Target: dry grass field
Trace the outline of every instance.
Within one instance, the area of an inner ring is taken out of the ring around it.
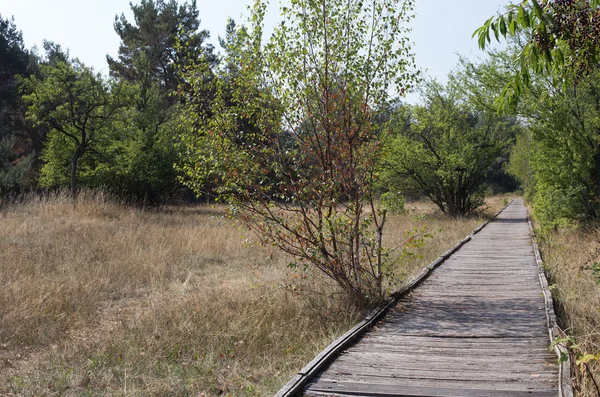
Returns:
[[[28,199],[0,210],[0,395],[47,396],[134,396],[139,395],[270,396],[327,344],[350,327],[364,314],[347,305],[336,288],[314,274],[294,274],[286,265],[290,259],[268,247],[259,246],[238,222],[226,218],[223,207],[201,206],[141,210],[112,201],[100,193],[84,193],[75,208],[65,195]],[[408,204],[408,212],[391,217],[384,240],[390,248],[406,240],[406,231],[424,227],[434,236],[395,267],[401,284],[480,224],[482,218],[449,219],[437,213],[429,203]],[[503,206],[506,197],[492,198],[487,213],[493,213]]]
[[[600,353],[600,226],[589,230],[567,229],[560,230],[549,234],[542,239],[540,246],[547,270],[550,275],[551,289],[559,310],[558,315],[563,329],[568,330],[569,334],[574,335],[579,346],[576,350],[583,353]],[[599,396],[589,375],[588,371],[581,367],[575,370],[577,377],[575,386],[578,390],[577,396]],[[596,379],[600,384],[600,365],[596,362],[590,362],[590,369]]]

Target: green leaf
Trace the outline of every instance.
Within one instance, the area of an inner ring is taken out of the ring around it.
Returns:
[[[523,81],[525,85],[525,86],[529,86],[530,82],[530,76],[528,70],[525,70],[523,73]]]
[[[560,356],[558,360],[559,363],[564,363],[568,361],[569,360],[569,356],[565,352],[561,352]]]
[[[553,60],[553,57],[551,51],[549,49],[545,49],[547,50],[544,50],[544,56],[549,65],[550,64],[551,64]]]
[[[531,27],[531,18],[528,10],[527,10],[523,8],[523,17],[525,25],[527,28]]]
[[[495,37],[498,42],[500,41],[499,37],[499,33],[498,26],[496,23],[492,23],[491,26],[493,32]]]
[[[593,354],[582,354],[576,361],[576,365],[585,364],[586,364],[591,361],[596,361],[598,360],[598,356]]]
[[[484,33],[482,32],[479,36],[478,43],[479,47],[481,50],[485,50],[485,43],[486,37]]]
[[[523,11],[523,7],[521,6],[519,6],[517,10],[517,22],[522,25],[523,25],[524,20]]]
[[[531,66],[537,73],[538,71],[539,64],[538,61],[539,53],[537,47],[533,45],[531,57],[530,55]]]
[[[540,19],[544,18],[543,17],[543,11],[537,0],[533,0],[532,3],[533,1],[534,12],[536,16]]]
[[[502,15],[499,19],[499,26],[500,32],[505,38],[507,31],[507,27],[506,22],[503,16]]]
[[[551,350],[555,349],[556,346],[561,345],[571,345],[571,348],[575,348],[575,341],[573,337],[567,336],[563,337],[558,337],[552,340],[550,347],[550,351]]]
[[[553,57],[558,64],[558,65],[561,69],[564,65],[564,56],[561,50],[557,48],[555,48],[552,52]]]
[[[517,27],[517,23],[515,19],[514,18],[512,13],[510,13],[509,16],[509,30],[512,36],[513,34],[513,37],[516,33]]]
[[[513,89],[516,94],[519,95],[521,91],[521,82],[519,74],[515,74],[513,81]]]

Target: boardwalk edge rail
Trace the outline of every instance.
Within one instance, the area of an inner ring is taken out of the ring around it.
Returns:
[[[321,371],[341,351],[347,347],[361,336],[367,331],[380,319],[386,314],[388,310],[396,305],[401,298],[413,290],[430,275],[432,271],[444,262],[465,244],[470,241],[473,236],[478,233],[511,204],[515,200],[512,200],[507,204],[489,220],[478,226],[471,234],[467,236],[427,266],[413,279],[408,284],[397,291],[391,294],[391,299],[383,303],[369,314],[364,319],[351,329],[335,340],[320,353],[295,375],[274,397],[291,397],[303,389],[317,373]],[[566,395],[563,397],[572,397],[572,393],[570,396]]]
[[[551,344],[560,334],[560,329],[557,324],[552,295],[549,289],[549,284],[544,270],[544,266],[532,223],[528,215],[528,223],[533,244],[534,252],[538,269],[538,274],[541,287],[545,302],[545,308],[547,320],[547,326]],[[570,356],[567,348],[561,344],[556,344],[554,350],[559,360],[559,396],[562,397],[574,397],[571,376],[571,367]],[[560,361],[560,358],[566,354],[567,361]]]

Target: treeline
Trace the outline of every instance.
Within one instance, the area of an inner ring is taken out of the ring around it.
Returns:
[[[209,69],[216,67],[217,59],[212,46],[206,43],[209,33],[199,29],[199,13],[195,2],[178,5],[176,1],[145,1],[133,6],[134,24],[122,16],[115,18],[114,28],[121,40],[117,59],[106,56],[111,77],[103,76],[73,57],[57,43],[44,42],[44,55],[25,49],[21,33],[12,19],[2,19],[0,27],[1,90],[0,137],[0,190],[5,192],[23,189],[70,186],[74,194],[80,186],[104,188],[127,199],[161,203],[168,201],[181,189],[174,166],[178,159],[177,145],[180,125],[179,118],[181,99],[177,92],[186,86],[177,69],[188,59],[202,59]]]
[[[251,47],[252,27],[238,26],[230,19],[225,37],[220,38],[221,56],[207,41],[210,32],[200,29],[199,11],[195,2],[179,5],[176,1],[144,0],[132,7],[134,23],[122,16],[115,18],[114,28],[121,40],[117,59],[107,57],[109,76],[101,75],[72,56],[57,43],[44,42],[43,55],[25,48],[20,30],[12,19],[0,17],[0,193],[69,185],[74,193],[81,186],[106,189],[128,200],[158,203],[201,196],[213,198],[237,193],[231,181],[231,164],[240,164],[235,172],[253,173],[273,188],[268,197],[281,200],[282,175],[251,168],[242,148],[253,146],[266,128],[254,106],[279,113],[282,100],[264,80],[248,85],[244,72],[262,50]],[[422,103],[410,106],[398,100],[373,105],[369,122],[381,144],[377,154],[377,193],[430,198],[445,214],[464,215],[481,205],[485,192],[513,191],[521,186],[542,224],[550,226],[579,221],[597,220],[600,216],[600,182],[599,95],[600,77],[593,59],[594,23],[583,26],[568,16],[584,12],[594,16],[589,3],[569,7],[551,1],[540,12],[531,4],[519,20],[517,8],[483,26],[483,46],[491,29],[510,38],[507,50],[490,53],[490,59],[477,65],[463,58],[445,85],[416,76],[410,88],[422,91]],[[296,149],[301,138],[279,124],[268,139],[279,149]],[[569,25],[579,36],[552,43],[547,31],[554,29],[552,37],[559,38]],[[230,128],[233,140],[224,141],[206,131]],[[253,89],[253,100],[238,103],[239,89]],[[564,45],[585,48],[590,57],[569,54]],[[562,25],[541,24],[548,15],[560,16]],[[239,116],[224,127],[219,118],[233,111]],[[309,115],[298,122],[308,128]],[[344,76],[331,76],[341,82]]]
[[[207,120],[215,120],[228,112],[249,113],[232,121],[236,144],[251,145],[264,128],[247,100],[242,110],[236,100],[241,73],[255,55],[244,41],[251,29],[228,21],[225,38],[220,38],[222,56],[207,42],[209,32],[200,29],[199,12],[195,1],[180,5],[175,1],[143,0],[137,5],[132,4],[134,21],[128,21],[123,14],[114,20],[114,28],[121,40],[117,59],[107,57],[110,76],[102,76],[70,54],[57,43],[45,42],[42,56],[25,48],[18,28],[12,19],[1,20],[1,91],[2,111],[0,115],[0,192],[69,186],[74,194],[80,186],[106,189],[128,200],[163,203],[176,199],[191,199],[195,196],[216,197],[236,193],[227,177],[231,164],[239,163],[274,187],[282,185],[281,176],[250,169],[239,147],[224,147],[206,132]],[[456,73],[445,86],[418,78],[413,85],[423,91],[423,105],[409,106],[397,100],[391,105],[381,105],[373,109],[372,121],[385,150],[378,155],[378,192],[430,198],[444,212],[454,215],[467,214],[482,204],[483,193],[514,190],[517,184],[502,168],[520,124],[514,116],[500,116],[472,101],[468,93],[461,89],[463,73]],[[262,107],[276,111],[281,104],[268,87],[256,83],[254,94]],[[287,128],[270,132],[279,147],[296,148],[298,139]],[[276,188],[269,193],[272,199],[283,199]]]

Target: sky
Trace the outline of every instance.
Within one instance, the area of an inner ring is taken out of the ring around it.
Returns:
[[[41,49],[44,38],[53,41],[70,50],[70,55],[99,71],[107,74],[106,54],[116,57],[120,40],[113,28],[114,16],[124,13],[129,21],[133,20],[128,0],[0,0],[0,15],[4,18],[14,16],[17,27],[22,31],[25,44],[29,49],[35,45]],[[485,59],[485,54],[478,49],[476,40],[471,38],[473,31],[493,15],[503,10],[510,0],[416,0],[416,17],[411,24],[411,38],[414,44],[417,66],[426,71],[428,76],[444,82],[448,73],[455,68],[458,58],[457,52],[473,60]],[[218,48],[218,35],[223,36],[228,16],[242,23],[248,14],[246,7],[253,0],[197,0],[202,29],[207,29],[211,35],[210,42]],[[279,22],[279,0],[272,0],[265,22],[267,32]],[[418,95],[412,94],[406,99],[410,102],[418,101]]]

